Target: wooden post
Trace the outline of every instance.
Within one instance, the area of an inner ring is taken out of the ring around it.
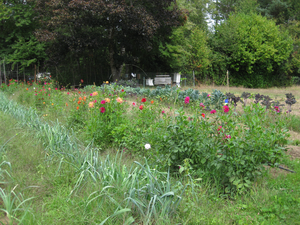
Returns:
[[[36,65],[35,63],[34,70],[34,81],[36,84]]]
[[[18,62],[17,64],[17,81],[19,81],[19,77],[18,74],[19,76],[18,71]]]
[[[25,75],[25,67],[23,65],[23,72],[24,80],[24,84],[26,82]],[[24,64],[24,59],[23,62],[22,64]]]
[[[193,69],[193,85],[195,88],[195,74]]]
[[[2,79],[1,66],[1,60],[0,62],[0,85],[2,85]]]
[[[4,57],[3,63],[4,75],[4,80],[6,86],[7,84],[6,74],[5,67],[5,59]]]
[[[229,93],[229,71],[227,69],[227,90]]]

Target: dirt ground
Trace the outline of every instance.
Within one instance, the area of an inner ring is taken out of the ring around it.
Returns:
[[[292,160],[299,159],[300,159],[300,146],[296,146],[288,145],[290,146],[286,146],[288,147],[287,154],[288,155],[290,156]]]

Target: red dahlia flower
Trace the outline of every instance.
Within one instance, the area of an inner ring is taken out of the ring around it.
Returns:
[[[225,113],[229,112],[229,108],[226,104],[224,107],[223,105],[223,109]]]

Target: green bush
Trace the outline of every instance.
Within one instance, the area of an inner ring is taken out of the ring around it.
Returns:
[[[269,124],[267,114],[272,112],[266,111],[265,107],[256,104],[245,107],[245,112],[242,116],[238,116],[233,112],[228,113],[218,112],[217,118],[209,119],[203,118],[204,114],[198,114],[191,117],[186,116],[183,110],[179,110],[173,121],[166,129],[163,144],[157,157],[157,164],[171,167],[173,171],[178,171],[180,165],[184,165],[184,160],[189,159],[191,167],[201,176],[214,177],[223,186],[225,193],[242,192],[249,188],[251,184],[262,171],[262,165],[278,165],[284,154],[284,144],[286,144],[287,132],[284,121],[278,119],[275,123]]]
[[[215,37],[212,39],[211,44],[214,50],[223,54],[226,60],[227,66],[230,73],[229,77],[230,81],[230,85],[237,86],[241,86],[253,88],[261,87],[261,88],[284,85],[287,85],[281,82],[287,80],[285,75],[286,65],[284,62],[288,59],[292,50],[292,41],[287,32],[282,32],[274,22],[260,15],[239,13],[230,15],[228,20],[220,24],[217,28]]]

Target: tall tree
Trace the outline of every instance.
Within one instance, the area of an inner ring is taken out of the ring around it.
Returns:
[[[292,20],[300,20],[300,12],[299,14],[300,8],[300,1],[298,0],[257,0],[259,4],[259,12],[264,16],[265,16],[270,19],[274,19],[275,20],[277,24],[282,24],[287,23]]]
[[[170,34],[174,26],[178,26],[183,22],[182,13],[178,8],[175,1],[171,0],[91,0],[63,0],[59,1],[53,0],[38,0],[37,9],[41,16],[40,18],[43,23],[44,27],[36,32],[40,40],[49,41],[53,43],[57,46],[65,46],[76,58],[84,51],[88,49],[105,49],[110,66],[114,81],[120,78],[120,73],[122,65],[133,58],[139,56],[140,50],[151,50],[154,38],[162,39]]]
[[[250,13],[254,13],[257,11],[258,3],[257,5],[257,0],[211,0],[210,4],[210,8],[212,16],[215,21],[216,26],[217,25],[223,21],[229,18],[230,14],[233,14],[241,12],[246,14]]]
[[[35,15],[34,6],[35,2],[32,0],[6,0],[0,2],[0,58],[6,57],[6,61],[13,64],[20,63],[22,67],[26,67],[31,64],[43,61],[46,57],[44,50],[45,46],[37,41],[34,35],[34,31],[37,26],[37,22],[35,19],[36,13]]]
[[[276,85],[280,85],[281,79],[286,80],[286,75],[285,70],[286,62],[289,57],[293,47],[292,44],[293,42],[286,32],[281,32],[278,26],[272,21],[259,15],[253,14],[238,14],[234,15],[231,15],[228,20],[220,25],[216,31],[216,33],[212,43],[215,51],[219,52],[226,56],[228,69],[231,73],[231,82],[235,85],[242,85],[248,87],[266,87]]]
[[[290,17],[290,11],[289,9],[291,5],[290,4],[288,0],[258,0],[259,6],[259,12],[264,16],[265,16],[270,19],[274,19],[278,25],[286,22]]]
[[[294,41],[293,46],[294,49],[288,61],[288,65],[287,70],[290,75],[295,76],[300,76],[300,72],[299,68],[300,64],[300,51],[299,53],[300,35],[299,25],[300,17],[300,0],[258,0],[259,6],[259,12],[264,16],[275,21],[277,25],[279,25],[282,30],[287,30]]]
[[[208,29],[206,20],[207,18],[208,10],[207,5],[209,1],[207,0],[193,0],[189,1],[183,0],[179,0],[178,4],[186,13],[186,21],[184,25],[173,30],[172,35],[170,36],[168,41],[162,42],[160,44],[160,51],[166,61],[168,61],[174,71],[180,71],[185,74],[191,74],[193,70],[196,71],[196,75],[200,75],[206,69],[209,64],[209,53],[210,51],[207,45],[207,36],[206,32]]]

